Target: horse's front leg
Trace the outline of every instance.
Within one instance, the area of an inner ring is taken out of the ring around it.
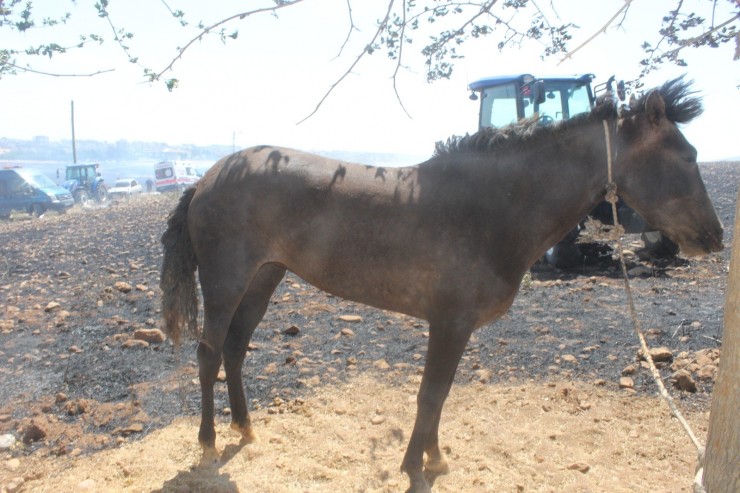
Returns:
[[[423,475],[423,457],[425,451],[428,456],[427,469],[434,473],[442,473],[447,471],[447,464],[438,444],[438,429],[442,408],[451,386],[460,359],[472,332],[469,327],[461,328],[451,325],[438,325],[431,323],[429,343],[423,377],[417,399],[417,414],[413,432],[402,463],[401,469],[409,476],[410,486],[406,493],[430,493],[431,489]]]
[[[221,362],[221,349],[216,350],[204,342],[200,342],[197,349],[197,357],[199,365],[199,377],[201,388],[201,420],[198,437],[199,442],[203,450],[203,455],[201,460],[201,464],[205,465],[219,461],[219,456],[215,446],[214,399],[214,388]]]

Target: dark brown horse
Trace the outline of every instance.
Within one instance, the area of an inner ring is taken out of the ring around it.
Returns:
[[[613,174],[620,196],[654,226],[676,242],[688,256],[721,250],[723,231],[700,176],[695,152],[675,124],[688,121],[702,112],[700,102],[691,96],[688,85],[678,78],[649,93],[621,112],[613,101],[604,98],[592,112],[548,128],[528,122],[500,130],[489,129],[439,145],[433,158],[417,166],[388,169],[348,163],[284,148],[265,146],[244,150],[220,160],[193,189],[186,191],[170,217],[165,235],[162,277],[164,327],[175,342],[186,326],[200,339],[197,352],[202,393],[202,419],[198,436],[206,460],[216,460],[213,386],[223,358],[234,427],[248,441],[254,437],[242,385],[241,368],[249,340],[264,314],[274,290],[288,269],[324,291],[347,299],[425,319],[430,323],[426,362],[417,401],[417,417],[402,466],[410,479],[410,492],[431,492],[422,471],[443,472],[448,468],[438,443],[439,418],[462,354],[472,332],[500,317],[511,305],[525,271],[605,197],[607,181],[607,148],[603,121],[607,121],[614,161]],[[199,274],[204,306],[204,327],[198,332],[196,270]]]

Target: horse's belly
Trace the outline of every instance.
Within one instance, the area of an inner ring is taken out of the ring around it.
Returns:
[[[437,276],[432,272],[413,273],[399,269],[385,269],[370,265],[358,265],[350,271],[333,266],[317,271],[298,267],[289,269],[311,284],[333,295],[352,301],[383,309],[402,313],[419,318],[428,318],[430,306],[438,295],[435,288],[438,283]],[[363,264],[360,260],[356,264]]]

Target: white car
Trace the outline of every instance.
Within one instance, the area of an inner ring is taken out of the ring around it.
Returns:
[[[136,179],[120,179],[115,182],[113,187],[108,190],[108,193],[114,198],[128,198],[134,195],[141,194],[143,189]]]

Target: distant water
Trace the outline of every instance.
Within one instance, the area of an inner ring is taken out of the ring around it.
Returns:
[[[112,187],[114,182],[118,179],[129,178],[136,179],[144,186],[148,179],[154,180],[154,166],[159,160],[149,160],[100,162],[99,171],[108,187]],[[61,185],[64,181],[66,165],[70,162],[54,161],[32,161],[15,160],[11,161],[0,161],[0,167],[9,166],[22,166],[39,170],[50,178],[56,183]],[[196,161],[189,161],[200,171],[204,172],[215,162],[211,161]]]
[[[144,186],[148,179],[154,180],[154,165],[160,161],[153,158],[133,161],[100,161],[99,171],[109,188],[118,179],[129,178],[136,179]],[[336,159],[387,167],[406,166],[420,163],[430,156],[388,153],[368,153],[345,151],[318,151],[317,154]],[[52,179],[55,183],[60,184],[64,182],[65,170],[68,161],[52,161],[0,160],[0,167],[9,166],[20,166],[37,169]],[[186,160],[197,168],[200,172],[204,172],[217,161],[215,160]]]

